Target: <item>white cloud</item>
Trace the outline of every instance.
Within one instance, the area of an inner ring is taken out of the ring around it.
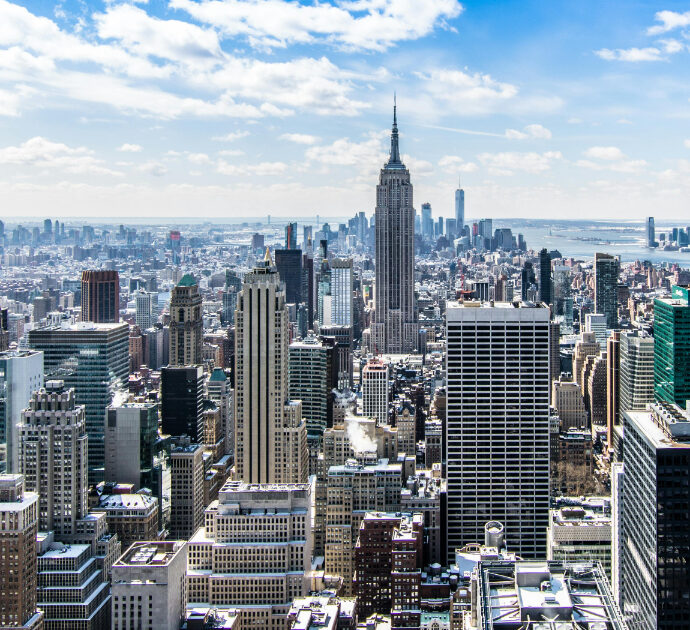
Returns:
[[[417,39],[430,33],[437,27],[445,27],[445,20],[457,17],[463,8],[456,0],[427,0],[420,2],[393,0],[341,0],[337,4],[317,3],[312,5],[276,0],[203,0],[199,2],[188,0],[170,0],[170,7],[186,12],[197,20],[215,27],[228,37],[244,36],[251,46],[260,48],[285,47],[290,44],[330,43],[339,47],[377,51],[385,51],[397,42]]]
[[[524,127],[524,131],[521,131],[513,129],[507,129],[504,136],[509,139],[514,139],[521,140],[529,138],[540,139],[551,139],[552,135],[551,131],[539,124],[531,124]]]
[[[523,153],[517,152],[481,153],[477,157],[482,164],[488,168],[489,172],[494,175],[512,175],[514,171],[522,171],[535,174],[543,172],[550,169],[553,161],[562,159],[562,154],[558,151],[548,151],[544,153],[528,152]]]
[[[238,131],[236,132],[230,132],[224,135],[220,136],[214,136],[212,139],[215,141],[219,141],[232,142],[239,139],[249,136],[251,134],[247,131]]]
[[[349,166],[360,165],[368,171],[380,168],[387,159],[387,155],[382,148],[382,139],[387,132],[376,134],[371,134],[367,140],[360,142],[353,142],[348,138],[340,138],[329,145],[309,147],[306,152],[306,158],[310,161],[326,165]]]
[[[203,153],[189,153],[187,156],[187,160],[195,164],[207,164],[211,162],[210,158],[207,154]]]
[[[316,144],[319,140],[319,137],[307,134],[295,133],[286,133],[279,136],[279,139],[286,140],[295,143],[300,144],[311,145]]]
[[[249,165],[245,164],[241,165],[236,165],[230,164],[223,160],[220,160],[217,165],[217,172],[225,175],[236,176],[256,175],[263,176],[279,175],[287,171],[288,165],[282,162],[265,162]]]
[[[655,13],[655,21],[660,22],[660,24],[647,28],[647,33],[650,35],[656,35],[668,32],[676,29],[690,26],[690,11],[684,13],[680,13],[668,10],[665,10]]]
[[[144,149],[141,145],[135,144],[125,143],[120,146],[117,150],[121,152],[131,152],[133,153],[140,152]]]
[[[594,51],[596,55],[603,59],[611,61],[616,60],[628,62],[658,61],[663,59],[662,51],[658,48],[654,47],[638,48],[635,47],[627,49],[602,49]]]
[[[509,139],[518,139],[516,140],[526,139],[528,136],[528,134],[514,129],[507,129],[505,133],[505,137]]]
[[[472,162],[466,162],[462,157],[451,155],[444,155],[438,162],[439,167],[448,173],[466,173],[475,172],[478,168],[476,164]]]
[[[85,147],[71,147],[65,144],[53,142],[37,135],[18,146],[11,146],[0,148],[0,164],[26,166],[34,168],[42,168],[55,169],[71,174],[122,175],[122,173],[110,169],[103,165],[103,161],[93,156],[93,152]]]
[[[154,161],[150,161],[141,165],[139,168],[140,171],[156,177],[161,177],[167,174],[168,170],[164,165],[159,162]]]
[[[621,160],[625,158],[624,154],[618,147],[610,146],[607,147],[603,146],[595,146],[587,149],[584,153],[585,156],[589,158],[611,161]]]
[[[221,150],[216,153],[220,156],[229,157],[235,157],[239,156],[244,155],[244,151],[237,149],[233,149],[235,150]]]
[[[690,139],[685,139],[684,141],[684,145],[686,148],[690,148]]]
[[[582,124],[583,122],[584,121],[580,118],[576,117],[570,117],[567,121],[568,124]]]
[[[612,146],[595,146],[588,149],[583,153],[587,159],[575,161],[577,166],[594,170],[608,170],[623,173],[636,173],[641,171],[648,163],[644,160],[630,160],[618,147]]]

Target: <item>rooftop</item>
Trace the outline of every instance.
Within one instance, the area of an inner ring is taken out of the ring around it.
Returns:
[[[176,286],[183,287],[188,287],[197,286],[197,282],[191,274],[185,274],[180,280]]]
[[[164,542],[141,542],[133,544],[116,562],[114,566],[124,566],[129,565],[133,566],[154,565],[161,566],[169,564],[173,557],[183,548],[185,543],[180,541],[166,541]]]

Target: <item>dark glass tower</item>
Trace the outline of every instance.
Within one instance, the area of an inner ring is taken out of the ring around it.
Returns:
[[[302,251],[298,249],[291,248],[289,249],[275,250],[275,264],[281,281],[285,284],[286,300],[287,303],[299,304],[303,301],[302,290],[303,279],[302,270],[302,264],[303,260]]]
[[[203,417],[202,413],[203,391],[203,370],[202,366],[170,367],[161,368],[161,410],[162,432],[168,435],[177,436],[188,435],[193,443],[203,442]]]
[[[540,276],[540,281],[539,285],[540,293],[540,301],[546,304],[551,304],[553,300],[552,295],[551,261],[551,257],[547,249],[545,248],[539,252]]]

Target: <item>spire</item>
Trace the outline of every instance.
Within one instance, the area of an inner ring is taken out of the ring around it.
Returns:
[[[399,168],[403,167],[400,157],[399,148],[399,140],[397,124],[397,96],[394,92],[393,122],[391,136],[391,147],[389,160],[385,168],[395,167]]]
[[[264,260],[264,264],[265,262],[267,267],[271,267],[272,265],[272,261],[269,247],[266,247],[266,250]]]

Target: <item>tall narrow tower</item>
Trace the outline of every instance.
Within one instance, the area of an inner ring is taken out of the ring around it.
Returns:
[[[376,193],[375,228],[376,272],[375,299],[375,322],[372,327],[373,340],[377,352],[394,353],[405,353],[415,350],[418,325],[414,289],[414,224],[413,191],[408,170],[400,159],[396,108],[394,104],[394,114],[392,127],[390,156],[388,161],[381,171]]]
[[[247,483],[295,483],[306,482],[308,473],[308,460],[305,423],[301,416],[301,405],[288,405],[288,315],[285,305],[285,292],[281,288],[280,279],[267,248],[265,259],[251,272],[245,275],[244,284],[237,300],[235,346],[235,448],[236,478]],[[295,452],[287,453],[296,440],[298,446]]]
[[[203,363],[202,353],[203,339],[203,328],[202,299],[197,282],[191,274],[185,274],[173,290],[170,303],[170,344],[169,361],[171,366],[182,366],[197,365]]]

